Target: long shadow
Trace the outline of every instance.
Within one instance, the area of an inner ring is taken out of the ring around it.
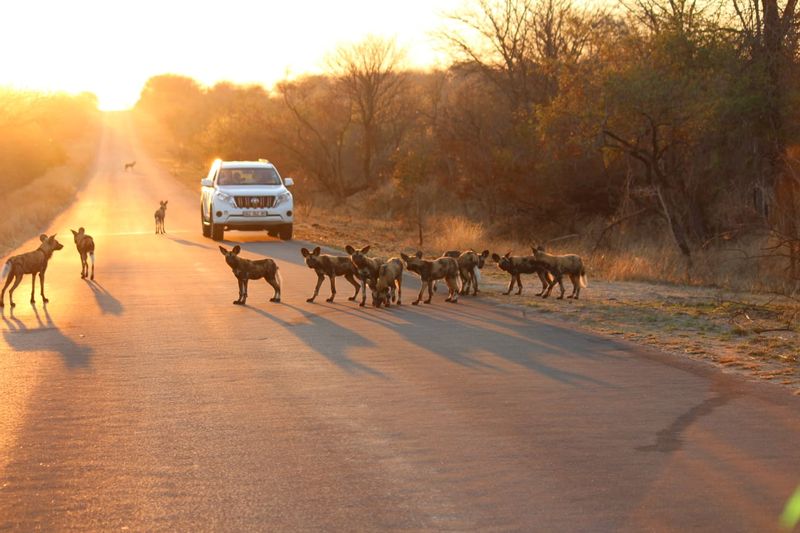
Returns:
[[[207,249],[212,249],[212,247],[207,245],[201,244],[183,239],[174,237],[168,234],[168,238],[174,242],[185,246],[196,247]]]
[[[684,441],[682,437],[686,430],[700,418],[710,415],[713,411],[729,402],[742,394],[733,392],[723,392],[701,402],[680,415],[669,425],[656,433],[656,440],[653,444],[637,447],[636,451],[648,452],[672,453],[682,448]]]
[[[389,379],[385,374],[364,364],[350,358],[346,352],[352,348],[365,347],[374,347],[375,343],[364,337],[325,318],[321,315],[309,312],[301,308],[288,304],[279,304],[285,307],[293,309],[300,313],[307,322],[303,323],[290,322],[268,313],[264,310],[246,305],[245,308],[270,319],[283,327],[288,329],[314,351],[323,356],[338,367],[350,374],[366,374],[384,379]]]
[[[99,283],[93,280],[86,279],[85,281],[92,291],[97,303],[103,314],[122,315],[124,308],[120,301],[112,295]]]
[[[476,352],[482,359],[488,354],[523,367],[559,382],[574,385],[592,384],[597,386],[613,388],[611,384],[604,381],[546,364],[542,361],[543,357],[554,355],[570,358],[579,357],[589,359],[610,358],[615,357],[607,351],[588,350],[589,342],[581,335],[576,349],[567,349],[561,346],[558,335],[569,335],[574,339],[575,332],[549,325],[541,325],[495,305],[482,305],[480,309],[465,310],[469,307],[468,299],[460,298],[461,303],[453,305],[444,302],[445,295],[435,294],[432,306],[422,304],[418,307],[407,305],[416,299],[420,284],[419,278],[409,275],[404,277],[404,297],[406,303],[400,308],[391,310],[394,320],[379,317],[369,318],[359,313],[357,317],[398,332],[407,341],[459,365],[491,371],[501,371],[498,367],[476,357]],[[242,247],[251,253],[302,265],[303,261],[295,246],[276,241],[240,243]],[[297,307],[314,324],[320,323],[331,337],[342,330],[341,326]],[[321,342],[318,351],[325,353],[327,343]],[[543,332],[554,341],[548,342],[543,338]],[[466,323],[465,318],[471,318],[473,323]],[[341,312],[355,313],[354,309]],[[342,306],[355,304],[342,302]]]
[[[70,338],[62,333],[58,327],[54,324],[47,310],[47,306],[43,305],[43,309],[45,317],[43,321],[36,306],[32,306],[38,327],[31,328],[14,316],[14,308],[11,309],[7,318],[5,308],[0,310],[0,315],[7,328],[3,333],[5,341],[14,351],[27,352],[56,351],[61,357],[68,369],[74,369],[88,368],[92,351],[90,347],[77,344]]]

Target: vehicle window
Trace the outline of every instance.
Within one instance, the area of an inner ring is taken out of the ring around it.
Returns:
[[[221,169],[218,175],[217,182],[220,185],[280,185],[280,179],[276,171],[272,168],[238,168],[236,169]]]

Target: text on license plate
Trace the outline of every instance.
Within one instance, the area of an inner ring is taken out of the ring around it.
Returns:
[[[243,212],[244,216],[249,217],[262,217],[267,216],[267,211],[263,210],[248,210],[250,211],[245,211]]]

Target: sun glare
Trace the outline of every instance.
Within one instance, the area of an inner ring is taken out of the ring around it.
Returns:
[[[462,3],[455,0],[408,0],[401,5],[386,1],[343,0],[337,3],[321,2],[289,3],[258,0],[231,0],[223,6],[183,1],[168,2],[149,0],[109,2],[105,0],[93,0],[26,2],[13,0],[3,7],[6,26],[0,37],[0,48],[15,52],[0,56],[0,84],[47,91],[90,92],[96,95],[102,110],[120,110],[134,105],[146,80],[152,76],[165,73],[186,75],[208,85],[225,80],[237,83],[257,83],[270,86],[286,76],[322,70],[325,56],[343,42],[355,42],[371,34],[396,38],[399,46],[406,49],[410,66],[425,67],[440,61],[440,54],[431,35],[442,22],[441,14],[455,9]],[[40,17],[42,10],[47,10],[48,17]]]

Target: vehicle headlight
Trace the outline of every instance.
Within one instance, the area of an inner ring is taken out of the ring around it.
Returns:
[[[221,191],[217,191],[215,197],[219,200],[223,202],[230,202],[232,198],[231,195]]]
[[[287,191],[282,193],[277,196],[275,200],[274,207],[276,207],[284,203],[288,203],[291,199],[292,197],[291,193]]]

